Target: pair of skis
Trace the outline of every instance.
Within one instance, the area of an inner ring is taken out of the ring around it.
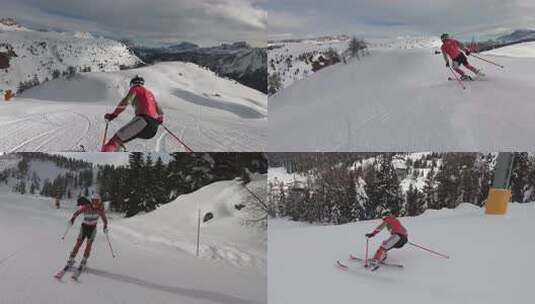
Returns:
[[[371,271],[375,271],[381,267],[382,266],[384,266],[394,268],[402,269],[404,266],[400,264],[389,263],[387,262],[371,263],[371,259],[366,263],[365,259],[360,258],[350,254],[348,261],[361,263],[363,267],[367,268]],[[343,270],[349,270],[351,267],[339,260],[337,260],[336,264],[338,268],[339,268]]]
[[[73,272],[72,276],[70,277],[77,282],[81,274],[86,268],[86,264],[83,262],[81,262],[78,268],[73,268],[74,264],[75,263],[68,262],[63,269],[58,272],[58,273],[54,275],[54,279],[55,278],[61,281],[63,277],[68,271],[72,270]]]

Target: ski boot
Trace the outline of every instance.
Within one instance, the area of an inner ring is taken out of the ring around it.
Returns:
[[[466,81],[473,80],[472,77],[469,76],[465,74],[466,75],[462,75],[460,78],[461,81]]]
[[[368,268],[371,270],[369,271],[374,271],[378,269],[379,268],[381,263],[377,260],[375,259],[371,259],[367,262],[369,263]]]
[[[56,279],[61,280],[65,273],[70,270],[75,263],[75,261],[74,257],[70,257],[67,263],[64,268],[55,275],[54,276]]]
[[[87,262],[87,257],[84,257],[80,263],[79,267],[76,269],[71,278],[76,281],[77,281],[82,272],[85,270]]]

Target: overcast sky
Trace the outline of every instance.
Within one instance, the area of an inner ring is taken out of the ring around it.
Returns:
[[[366,36],[384,36],[388,37],[411,34],[439,35],[444,32],[455,33],[469,36],[476,35],[483,31],[492,31],[498,33],[504,29],[519,28],[528,28],[535,29],[535,0],[329,0],[270,0],[266,5],[269,14],[268,23],[268,35],[270,39],[277,39],[339,33],[356,34]]]
[[[267,16],[266,10],[262,7],[267,0],[0,0],[0,17],[13,17],[20,23],[29,27],[73,31],[87,31],[95,34],[118,39],[125,38],[152,44],[171,43],[187,41],[206,46],[216,45],[225,42],[246,41],[254,45],[264,45],[266,40]]]

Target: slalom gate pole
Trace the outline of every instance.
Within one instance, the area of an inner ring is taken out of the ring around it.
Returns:
[[[454,71],[450,66],[449,68],[450,70],[453,75],[458,83],[462,88],[464,90],[466,90],[466,88],[463,84],[462,82]]]
[[[444,258],[448,259],[451,258],[447,255],[442,254],[437,252],[421,246],[412,242],[407,242],[411,245],[426,251],[439,256]]]
[[[67,227],[64,233],[61,238],[63,240],[64,240],[68,232],[72,226],[73,225],[69,222],[68,221]]]
[[[486,59],[474,54],[471,54],[472,57],[473,55],[473,57],[483,61],[499,67],[503,69],[505,68],[504,66],[490,60]]]
[[[110,122],[111,121],[107,120],[106,123],[104,134],[102,146],[103,148],[106,143],[108,129]]]
[[[368,267],[368,252],[369,242],[369,238],[366,237],[366,243],[365,258],[365,265],[363,266]]]
[[[190,153],[194,152],[193,150],[189,148],[186,144],[170,131],[166,126],[162,124],[162,127],[172,136],[181,144],[184,146],[186,150]]]
[[[115,258],[116,257],[110,241],[108,233],[105,233],[108,244],[113,258]]]

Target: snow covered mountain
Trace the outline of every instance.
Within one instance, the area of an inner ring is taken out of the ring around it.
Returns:
[[[491,52],[479,54],[489,60],[496,61],[507,68],[502,69],[473,57],[469,58],[471,63],[485,72],[487,76],[484,81],[465,82],[465,91],[454,81],[448,81],[448,77],[453,77],[440,56],[434,54],[435,47],[404,49],[370,49],[371,55],[345,65],[337,65],[324,69],[305,80],[297,82],[274,95],[270,98],[269,147],[271,151],[417,151],[425,150],[446,151],[466,150],[477,151],[508,150],[531,150],[531,144],[527,140],[535,130],[535,125],[529,115],[535,108],[526,98],[532,95],[535,63],[531,58],[515,58],[516,49],[522,48],[524,54],[533,47],[527,44],[516,44],[503,50],[499,58]]]
[[[272,220],[269,225],[268,282],[269,300],[271,304],[301,303],[316,304],[332,302],[335,298],[337,303],[398,303],[498,303],[509,302],[512,298],[516,302],[529,302],[532,297],[532,277],[533,268],[530,263],[513,261],[530,261],[535,251],[535,242],[530,242],[535,225],[535,203],[523,204],[510,204],[508,214],[504,216],[486,216],[483,209],[466,203],[453,210],[433,210],[417,217],[404,217],[399,219],[408,230],[410,241],[450,256],[447,260],[408,244],[404,248],[390,251],[386,261],[402,264],[404,269],[382,267],[373,273],[362,267],[360,263],[348,261],[349,253],[364,258],[366,242],[364,235],[372,230],[380,223],[376,220],[336,226],[314,226],[282,220]],[[372,255],[388,234],[384,232],[370,240],[369,254]],[[335,266],[338,259],[350,266],[349,271],[343,271]]]
[[[76,72],[116,71],[137,66],[143,63],[123,44],[114,40],[93,37],[90,33],[77,32],[73,33],[30,30],[19,25],[12,19],[3,19],[0,23],[0,69],[4,71],[0,75],[0,90],[10,89],[16,93],[23,83],[37,84]]]
[[[203,47],[190,43],[185,42],[180,44],[167,47],[158,48],[132,47],[132,50],[137,54],[146,62],[150,63],[162,61],[178,61],[191,62],[208,68],[223,77],[227,77],[235,80],[245,85],[260,91],[266,93],[266,71],[267,73],[266,63],[267,57],[265,48],[254,48],[243,42],[239,42],[212,47]]]
[[[277,41],[270,41],[268,45],[268,72],[270,80],[268,84],[271,95],[279,90],[288,87],[293,83],[309,76],[320,69],[333,64],[340,62],[340,60],[333,60],[333,50],[338,55],[342,54],[348,47],[351,37],[344,35],[337,35],[314,38]]]
[[[74,297],[80,303],[134,303],[243,304],[256,304],[267,303],[266,245],[267,231],[239,224],[248,206],[241,210],[234,209],[234,204],[240,203],[247,205],[251,202],[241,186],[235,180],[211,184],[193,193],[184,196],[154,212],[126,219],[117,214],[109,214],[110,239],[117,258],[112,258],[106,239],[102,233],[100,222],[86,272],[82,273],[79,282],[71,281],[67,274],[61,282],[53,278],[54,274],[63,267],[78,234],[79,219],[69,232],[65,241],[59,240],[67,221],[75,209],[75,202],[66,202],[62,209],[51,209],[49,199],[0,191],[0,237],[3,241],[0,251],[0,303],[71,303]],[[201,225],[201,257],[195,257],[197,207],[202,208],[204,214],[211,211],[213,218]],[[265,186],[265,178],[259,177],[250,187],[256,188]]]

